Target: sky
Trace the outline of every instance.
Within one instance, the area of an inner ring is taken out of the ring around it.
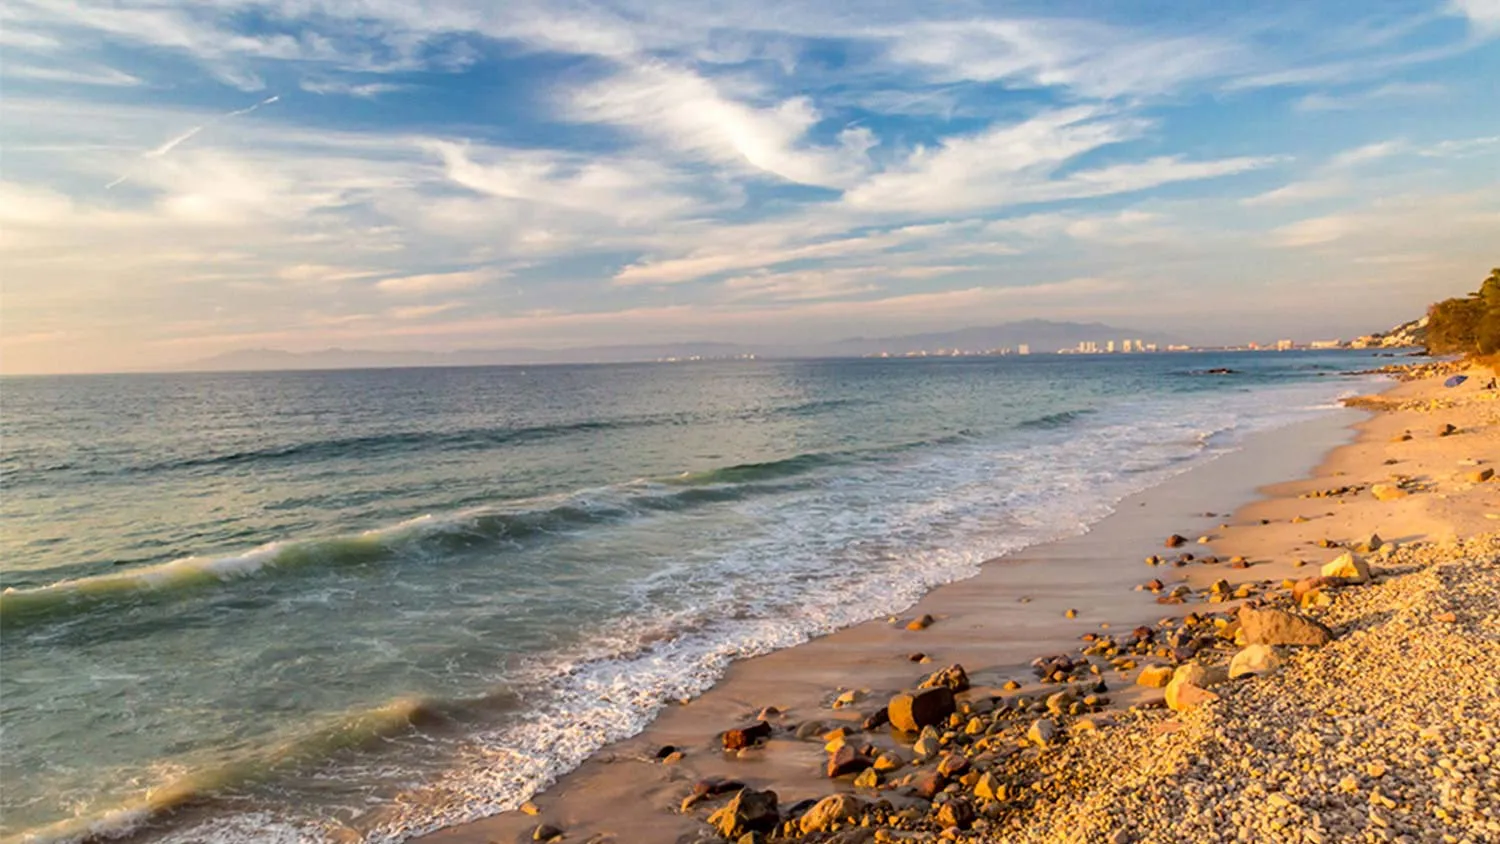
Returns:
[[[772,344],[913,333],[1034,318],[1089,321],[1168,332],[1200,343],[1350,337],[1417,317],[1429,301],[1473,290],[1500,255],[1500,0],[1413,2],[886,2],[467,0],[8,0],[0,9],[0,368],[9,373],[165,368],[232,350],[543,348],[698,340]]]

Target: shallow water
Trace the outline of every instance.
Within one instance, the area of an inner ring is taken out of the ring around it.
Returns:
[[[1232,447],[1247,434],[1318,414],[1359,382],[1338,372],[1370,363],[1363,353],[1270,354],[768,362],[5,379],[0,410],[1,601],[0,746],[3,834],[65,837],[88,823],[147,827],[186,840],[294,840],[343,830],[374,841],[511,807],[600,745],[637,731],[664,701],[704,690],[729,662],[905,607],[932,586],[970,575],[982,560],[1085,528],[1124,496]],[[160,814],[192,797],[190,829]],[[1193,374],[1222,365],[1238,375]]]

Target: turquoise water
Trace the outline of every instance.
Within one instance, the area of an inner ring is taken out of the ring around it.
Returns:
[[[339,832],[379,841],[512,807],[606,742],[637,732],[663,702],[706,689],[731,661],[903,608],[933,586],[971,575],[982,560],[1085,528],[1121,498],[1235,445],[1248,433],[1316,415],[1360,382],[1339,373],[1371,361],[1350,353],[700,363],[695,364],[26,378],[4,380],[0,413],[0,586],[0,727],[3,835],[58,839],[99,823],[188,840],[314,839]],[[1224,365],[1237,375],[1194,374]]]

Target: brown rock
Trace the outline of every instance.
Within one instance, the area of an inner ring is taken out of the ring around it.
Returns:
[[[532,840],[545,842],[561,838],[564,835],[563,830],[551,824],[543,823],[534,828],[531,836]]]
[[[709,816],[708,820],[726,839],[737,840],[749,832],[771,833],[781,824],[776,792],[768,790],[762,791],[747,788],[741,790],[723,807]]]
[[[934,623],[935,619],[930,615],[925,614],[908,622],[906,626],[906,630],[917,631],[924,630]]]
[[[924,689],[944,686],[956,693],[965,691],[970,688],[970,680],[963,667],[957,663],[934,673],[920,683],[919,688]]]
[[[1464,480],[1468,482],[1477,484],[1486,482],[1490,480],[1494,477],[1494,469],[1487,467],[1465,473]]]
[[[729,730],[722,735],[722,742],[725,750],[733,751],[753,746],[760,741],[769,737],[772,733],[771,725],[765,721],[757,721],[750,724]]]
[[[853,747],[847,744],[840,747],[831,754],[826,766],[826,775],[830,778],[834,778],[859,773],[873,766],[873,760],[869,757],[860,753]]]
[[[925,726],[939,726],[957,710],[952,690],[943,686],[939,686],[893,697],[887,707],[888,715],[893,726],[904,732],[919,732]]]
[[[1187,543],[1186,538],[1176,534],[1174,534],[1165,539],[1165,547],[1170,548],[1177,548]]]
[[[834,794],[820,800],[801,817],[798,826],[803,834],[827,831],[836,824],[850,822],[856,820],[864,813],[866,805],[863,800],[853,795],[843,794]]]
[[[972,806],[963,798],[955,797],[942,805],[937,811],[935,817],[939,825],[945,829],[955,827],[959,829],[967,829],[973,822],[976,816]]]
[[[1247,644],[1322,646],[1332,640],[1333,634],[1326,626],[1312,619],[1280,609],[1253,609],[1243,606],[1237,615]]]
[[[912,783],[915,795],[925,800],[930,800],[942,791],[948,782],[947,778],[935,770],[926,770],[917,774]]]
[[[1337,578],[1343,581],[1354,584],[1363,584],[1369,582],[1371,578],[1371,571],[1367,563],[1358,556],[1351,552],[1345,552],[1338,557],[1321,567],[1320,573],[1325,578]]]
[[[889,714],[887,707],[881,707],[864,719],[860,727],[866,731],[870,731],[890,722]]]
[[[1438,437],[1444,437],[1452,435],[1458,432],[1459,429],[1455,426],[1451,424],[1444,424],[1438,429],[1437,434]]]
[[[1382,483],[1373,485],[1369,488],[1371,493],[1378,501],[1392,501],[1407,497],[1411,493],[1393,484],[1386,484]]]
[[[1157,665],[1153,665],[1144,667],[1137,679],[1137,684],[1143,686],[1154,688],[1164,688],[1171,680],[1173,671],[1169,666]]]

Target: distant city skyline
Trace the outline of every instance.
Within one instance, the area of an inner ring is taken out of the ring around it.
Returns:
[[[1210,4],[997,3],[557,2],[274,0],[76,2],[14,0],[0,32],[0,152],[0,372],[63,372],[167,368],[238,350],[428,352],[504,347],[551,349],[654,343],[811,344],[837,338],[939,332],[1029,318],[1110,322],[1206,345],[1354,337],[1417,317],[1430,301],[1471,291],[1499,261],[1500,201],[1500,5],[1492,0],[1392,0],[1368,4],[1272,2],[1230,9]]]

